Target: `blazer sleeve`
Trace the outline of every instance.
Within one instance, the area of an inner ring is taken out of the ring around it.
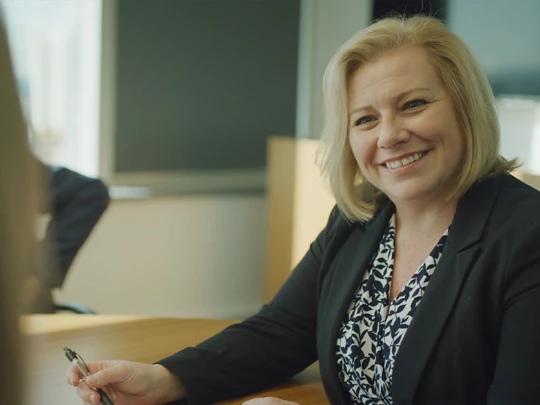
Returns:
[[[158,362],[176,375],[182,381],[189,395],[181,404],[206,404],[229,398],[247,395],[271,387],[296,374],[317,360],[316,335],[318,290],[321,261],[326,247],[332,236],[337,220],[341,215],[335,207],[326,227],[311,245],[307,253],[299,263],[274,298],[255,315],[240,323],[231,326],[193,348],[187,348]]]
[[[504,303],[504,308],[497,360],[493,383],[488,393],[487,403],[491,405],[507,404],[518,405],[540,404],[540,398],[540,227],[539,223],[535,223],[524,236],[514,256],[509,263],[505,280]]]
[[[46,231],[46,235],[41,245],[41,249],[46,257],[47,252],[53,256],[56,263],[44,271],[45,282],[52,287],[60,287],[75,257],[109,204],[109,196],[107,188],[101,180],[84,176],[76,172],[63,167],[56,167],[41,165],[48,171],[47,176],[43,176],[48,182],[48,204],[44,205],[43,210],[51,213],[51,219]]]

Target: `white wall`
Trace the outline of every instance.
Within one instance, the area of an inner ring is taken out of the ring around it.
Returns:
[[[540,175],[540,96],[538,100],[519,98],[498,98],[497,105],[501,131],[501,140],[500,151],[501,155],[508,159],[518,158],[521,164],[520,170],[529,174]]]
[[[496,92],[518,94],[532,94],[531,90],[537,94],[540,89],[539,71],[540,67],[540,23],[540,2],[536,0],[520,0],[516,1],[500,0],[452,0],[448,2],[447,21],[449,28],[465,41],[490,79]]]
[[[80,302],[101,313],[137,314],[163,316],[233,318],[242,318],[256,311],[262,303],[262,286],[266,217],[265,200],[263,196],[187,196],[132,200],[114,200],[76,259],[63,288],[57,295],[58,299]]]
[[[322,79],[327,65],[339,46],[351,37],[356,32],[370,24],[372,8],[371,0],[341,0],[337,1],[321,0],[301,0],[301,16],[299,46],[299,66],[297,96],[297,112],[296,133],[297,137],[319,138],[322,127]]]
[[[537,175],[540,174],[540,48],[539,44],[540,40],[540,2],[536,0],[521,0],[512,2],[505,0],[453,0],[448,3],[447,19],[449,28],[467,43],[482,68],[487,75],[498,98],[497,103],[501,128],[501,153],[504,157],[512,159],[517,157],[523,164],[521,170]]]

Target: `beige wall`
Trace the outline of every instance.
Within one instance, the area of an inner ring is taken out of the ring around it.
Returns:
[[[77,257],[61,292],[57,295],[60,299],[84,303],[100,313],[140,314],[166,316],[235,318],[247,316],[258,309],[262,302],[263,251],[266,232],[265,199],[261,196],[194,196],[114,201]]]

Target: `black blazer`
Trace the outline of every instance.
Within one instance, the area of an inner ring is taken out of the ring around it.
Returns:
[[[51,290],[62,286],[69,269],[75,257],[109,204],[109,196],[107,187],[101,180],[87,177],[66,168],[46,165],[37,159],[34,159],[38,169],[38,178],[43,191],[43,199],[39,207],[39,213],[49,213],[51,216],[44,239],[38,245],[39,267],[33,271],[40,283],[33,301],[25,303],[24,311],[30,313],[55,313],[56,309]]]
[[[395,359],[392,392],[394,404],[540,404],[540,193],[510,175],[483,181],[472,187],[459,203],[443,253]],[[177,375],[187,388],[189,396],[185,403],[201,404],[251,393],[272,386],[297,373],[318,359],[324,386],[330,403],[338,405],[351,403],[348,394],[338,380],[336,345],[339,330],[345,314],[394,209],[388,202],[369,223],[349,224],[337,209],[333,210],[328,223],[276,296],[257,315],[229,328],[194,348],[188,348],[159,362]]]
[[[76,255],[107,208],[110,200],[108,190],[105,184],[99,179],[88,177],[64,167],[46,165],[36,159],[39,168],[40,180],[45,186],[45,199],[40,206],[40,212],[52,214],[47,228],[45,238],[42,244],[42,250],[50,250],[49,254],[53,254],[56,263],[45,270],[45,282],[51,287],[61,287],[69,269]]]

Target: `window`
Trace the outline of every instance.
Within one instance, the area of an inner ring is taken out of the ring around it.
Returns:
[[[46,163],[65,166],[91,176],[98,176],[99,162],[99,116],[101,45],[101,0],[79,0],[75,1],[55,0],[2,0],[15,71],[22,103],[29,126],[30,141],[35,154]]]

